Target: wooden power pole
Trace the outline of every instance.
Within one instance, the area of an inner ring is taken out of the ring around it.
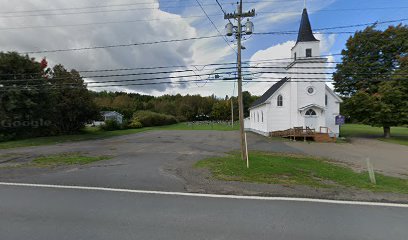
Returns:
[[[242,68],[241,64],[242,60],[241,54],[242,50],[242,35],[243,37],[242,30],[242,19],[248,17],[255,17],[255,11],[254,9],[248,12],[243,13],[242,0],[240,0],[238,7],[237,12],[225,14],[223,19],[236,19],[238,23],[236,27],[227,25],[227,31],[229,31],[226,35],[232,35],[232,29],[236,28],[235,36],[237,40],[237,60],[238,82],[238,95],[239,115],[240,131],[242,160],[247,160],[247,155],[246,144],[244,128],[244,108],[243,104],[242,83]],[[249,35],[252,34],[253,24],[248,20],[247,24],[245,24],[245,34]]]

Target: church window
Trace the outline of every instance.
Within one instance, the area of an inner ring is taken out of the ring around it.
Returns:
[[[313,87],[311,86],[307,88],[307,93],[311,95],[314,94],[315,91]]]
[[[283,106],[283,99],[282,95],[279,95],[277,98],[277,106]]]
[[[306,111],[305,115],[308,116],[316,116],[317,115],[315,111],[312,109],[310,109]]]
[[[261,111],[261,122],[265,121],[264,120],[263,115],[263,111]]]
[[[297,55],[295,51],[294,56],[294,60],[298,59],[297,58]]]
[[[259,122],[259,112],[257,112],[257,122]]]
[[[306,49],[306,57],[312,57],[312,49],[308,48],[310,49]]]
[[[325,98],[325,104],[327,107],[328,103],[328,97],[326,93]]]

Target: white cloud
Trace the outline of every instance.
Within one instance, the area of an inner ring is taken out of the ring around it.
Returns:
[[[320,40],[320,48],[322,55],[328,53],[335,43],[337,35],[335,34],[328,34],[330,35],[325,34],[321,34],[317,33],[316,35],[315,33],[316,38]]]
[[[285,71],[284,67],[288,64],[285,63],[288,62],[291,54],[291,48],[295,45],[295,41],[287,41],[287,42],[273,46],[263,50],[258,51],[251,57],[250,61],[251,66],[256,67],[274,67],[272,68],[253,69],[253,72],[266,71],[281,72]],[[262,95],[274,82],[254,82],[246,85],[246,90],[250,91],[253,95]],[[279,74],[270,73],[266,74],[260,74],[255,76],[259,77],[263,77],[258,79],[253,79],[260,81],[277,81],[285,76],[284,74]],[[269,59],[283,59],[283,60],[271,62],[263,62]],[[271,79],[263,79],[267,77]],[[282,68],[275,68],[280,67]]]
[[[197,36],[196,29],[188,24],[185,20],[176,15],[156,9],[150,9],[141,11],[126,11],[118,13],[91,14],[52,16],[41,16],[21,18],[0,18],[0,27],[26,25],[37,26],[35,25],[66,24],[123,20],[136,19],[172,18],[165,22],[159,21],[151,21],[136,23],[97,25],[81,27],[75,27],[36,29],[15,30],[3,32],[0,42],[1,50],[5,51],[16,50],[20,52],[50,49],[63,49],[92,46],[101,46],[186,38]],[[33,54],[37,59],[46,56],[51,63],[61,63],[67,67],[81,70],[143,67],[177,65],[186,65],[193,60],[195,51],[193,47],[194,43],[189,41],[166,44],[159,44],[130,47],[110,48],[82,51]],[[24,3],[19,1],[12,2],[13,8],[3,10],[6,11],[81,7],[87,5],[76,2],[74,6],[72,2],[62,0],[46,1],[25,0]],[[162,91],[166,90],[167,85],[152,85],[148,86],[127,86],[126,89],[148,92],[155,90]],[[133,79],[138,77],[126,77],[98,78],[92,81]],[[124,3],[120,1],[103,0],[94,5],[111,5]],[[4,0],[0,2],[4,6],[11,6]],[[166,77],[170,74],[161,74],[156,77]],[[35,14],[46,14],[50,12],[35,12]],[[20,13],[17,15],[24,15],[28,13]]]
[[[97,22],[118,21],[125,21],[139,19],[155,19],[159,18],[170,19],[166,21],[152,21],[115,24],[81,26],[73,27],[25,29],[1,31],[0,46],[0,51],[16,50],[21,52],[34,50],[53,49],[61,49],[92,46],[100,46],[185,38],[201,36],[219,35],[200,9],[196,6],[179,9],[179,14],[170,13],[162,10],[154,9],[145,9],[141,11],[126,11],[107,13],[55,16],[50,16],[18,18],[0,18],[0,28],[10,27],[77,24]],[[137,47],[111,48],[87,51],[41,54],[33,54],[37,59],[46,56],[51,64],[61,63],[67,67],[81,70],[96,69],[129,68],[177,65],[185,66],[221,62],[232,62],[236,60],[234,51],[220,38],[164,44],[148,45]],[[280,26],[300,17],[302,4],[286,3],[269,1],[256,4],[245,4],[245,9],[257,8],[258,15],[253,19],[257,31],[265,31],[278,30]],[[176,85],[164,85],[109,87],[104,90],[122,90],[159,95],[166,93],[199,93],[205,95],[210,95],[214,93],[219,96],[230,95],[233,88],[233,83],[208,84],[204,86],[200,84]],[[26,10],[68,8],[122,4],[127,4],[121,0],[100,0],[92,4],[81,1],[49,0],[30,0],[18,1],[0,0],[2,7],[2,12]],[[256,52],[251,59],[264,59],[288,57],[290,53],[291,41]],[[224,34],[224,27],[226,23],[218,6],[203,6],[220,31]],[[335,0],[317,0],[310,4],[317,4],[311,7],[318,10],[330,4]],[[130,79],[141,78],[129,76],[129,77],[95,78],[93,81]],[[232,13],[235,9],[235,5],[223,5],[226,11]],[[327,51],[333,43],[335,36],[328,37]],[[160,74],[155,77],[178,76],[174,74]],[[249,45],[255,46],[258,38],[254,37]],[[199,18],[183,18],[179,16],[199,16],[204,16]],[[126,9],[126,7],[112,7],[103,9]],[[189,4],[179,1],[181,5],[195,5],[194,1]],[[18,14],[43,14],[40,12],[31,12]],[[165,5],[178,6],[175,2]],[[244,87],[251,87],[255,84],[249,84]],[[71,10],[67,12],[76,12],[79,10]],[[267,13],[276,11],[281,13]],[[92,8],[84,11],[92,11]],[[121,74],[130,72],[118,72]],[[130,1],[126,3],[136,3]]]

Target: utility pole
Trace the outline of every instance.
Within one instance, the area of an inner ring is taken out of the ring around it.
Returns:
[[[248,35],[252,34],[253,30],[253,23],[249,21],[249,17],[255,17],[255,8],[250,11],[243,13],[242,0],[238,4],[237,12],[225,14],[223,19],[236,19],[239,26],[234,26],[230,21],[226,26],[227,32],[227,36],[232,36],[235,29],[235,36],[237,40],[237,60],[238,82],[238,94],[239,116],[240,129],[241,147],[241,154],[242,160],[246,160],[247,158],[246,142],[244,128],[244,108],[243,104],[242,83],[242,68],[241,64],[242,58],[241,59],[242,45],[242,24],[241,19],[248,17],[248,21],[245,24],[245,34]]]
[[[231,96],[231,121],[232,129],[234,126],[234,118],[233,103],[233,99]]]

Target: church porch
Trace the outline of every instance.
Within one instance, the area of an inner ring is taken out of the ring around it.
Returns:
[[[293,128],[281,131],[275,131],[268,134],[272,137],[278,137],[287,138],[291,140],[298,141],[296,140],[303,141],[328,142],[336,142],[336,136],[335,134],[333,135],[328,127],[320,127],[318,131],[315,130],[317,129],[312,129],[308,127],[304,128],[305,127],[296,127],[294,128]]]

